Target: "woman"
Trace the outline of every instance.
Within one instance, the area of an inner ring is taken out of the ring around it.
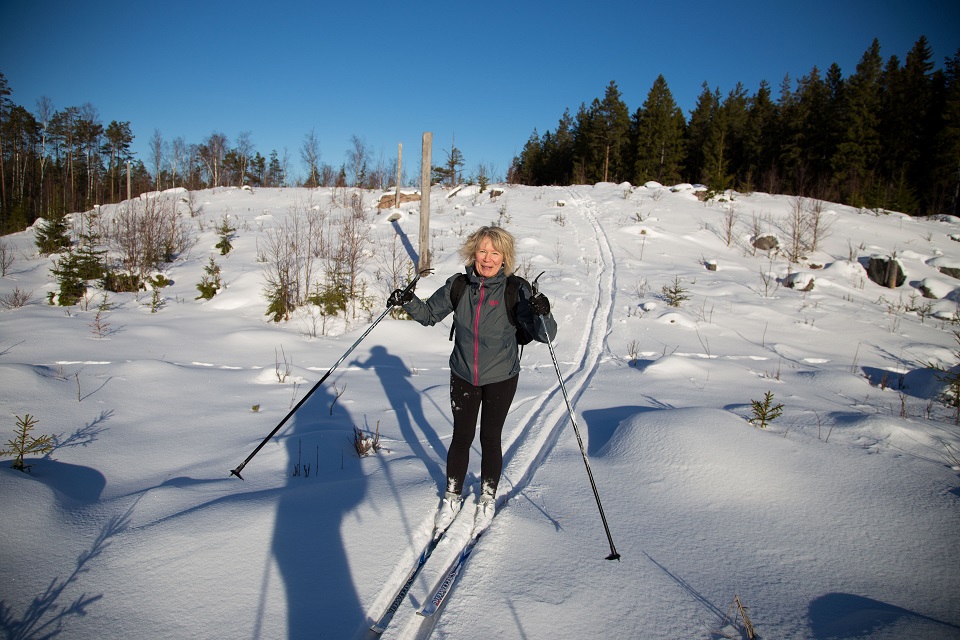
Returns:
[[[516,261],[513,235],[499,227],[482,227],[469,236],[459,250],[467,273],[452,276],[424,302],[410,292],[394,291],[387,303],[392,306],[401,305],[412,318],[426,326],[434,325],[453,312],[454,346],[450,359],[451,377],[450,394],[453,419],[453,435],[447,457],[447,486],[435,523],[436,531],[445,531],[461,507],[463,486],[479,415],[481,454],[481,493],[475,518],[474,534],[481,532],[494,516],[496,491],[502,470],[501,436],[505,420],[517,388],[520,365],[517,329],[521,328],[535,340],[546,342],[556,335],[556,326],[547,298],[541,294],[535,295],[526,281],[518,278],[517,296],[507,293]],[[460,289],[461,293],[455,307],[451,292]],[[455,287],[456,281],[465,276],[466,287]],[[508,314],[507,297],[517,305]],[[511,314],[518,326],[511,324]]]

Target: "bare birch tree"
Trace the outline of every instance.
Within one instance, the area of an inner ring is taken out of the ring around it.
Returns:
[[[223,171],[224,158],[227,150],[227,140],[225,135],[218,132],[213,132],[199,148],[199,158],[203,164],[209,177],[208,182],[209,186],[214,187],[221,186],[221,182]]]
[[[155,170],[155,189],[159,191],[163,189],[161,181],[162,171],[165,160],[165,143],[159,129],[155,129],[152,137],[150,141],[150,154],[152,163]]]
[[[362,188],[366,186],[366,180],[369,169],[370,157],[370,152],[365,140],[354,134],[351,138],[351,147],[347,152],[347,169],[353,177],[353,187]]]
[[[320,186],[318,180],[318,168],[320,161],[320,146],[315,134],[314,129],[311,129],[305,137],[300,150],[301,159],[304,163],[309,173],[308,182],[303,186],[312,187]]]

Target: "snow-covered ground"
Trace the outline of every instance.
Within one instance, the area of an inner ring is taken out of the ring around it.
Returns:
[[[960,638],[960,433],[930,365],[957,366],[959,282],[937,269],[960,263],[960,219],[918,219],[824,203],[819,248],[798,264],[750,245],[755,233],[773,233],[787,247],[796,198],[754,193],[700,203],[693,189],[604,184],[566,188],[500,187],[499,198],[467,186],[454,194],[434,189],[430,240],[437,274],[420,282],[424,297],[458,269],[456,249],[471,229],[497,222],[517,236],[522,275],[539,279],[561,327],[555,349],[620,561],[604,560],[611,551],[547,346],[526,346],[519,390],[505,429],[501,511],[470,557],[450,599],[434,620],[415,615],[467,537],[472,513],[457,520],[402,604],[383,638],[746,638],[734,601],[737,596],[763,638]],[[195,193],[192,219],[183,193],[170,193],[197,242],[168,267],[163,308],[151,313],[151,294],[109,294],[110,310],[98,312],[102,293],[70,309],[46,304],[52,259],[36,255],[33,230],[2,238],[17,258],[0,282],[0,296],[32,291],[29,305],[0,311],[0,440],[12,439],[18,415],[37,418],[34,435],[56,434],[56,449],[23,474],[0,462],[0,627],[8,638],[361,638],[392,600],[418,545],[429,535],[450,441],[448,325],[430,328],[386,317],[245,468],[242,481],[229,475],[364,332],[387,299],[386,258],[398,242],[407,264],[415,257],[419,220],[417,203],[376,214],[376,193],[362,193],[370,239],[364,270],[372,307],[326,323],[305,313],[278,325],[267,319],[260,249],[266,235],[307,202],[334,220],[353,214],[324,189],[219,189]],[[866,278],[869,257],[895,253],[907,276],[903,286],[889,290]],[[211,255],[221,267],[226,288],[208,302],[194,299]],[[353,427],[380,432],[381,451],[361,460],[353,452]],[[784,413],[763,430],[748,422],[768,391]],[[226,214],[237,230],[229,256],[217,251],[216,227]],[[690,298],[671,308],[662,288],[677,288]],[[475,446],[469,481],[474,491],[480,451]],[[941,299],[920,297],[921,282]]]

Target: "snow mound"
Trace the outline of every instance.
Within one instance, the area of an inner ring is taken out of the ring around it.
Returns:
[[[707,370],[688,357],[673,355],[660,358],[645,369],[645,374],[656,377],[686,379],[691,378],[699,378],[707,375]]]

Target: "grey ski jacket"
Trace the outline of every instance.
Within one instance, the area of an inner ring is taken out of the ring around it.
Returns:
[[[454,374],[477,387],[505,380],[517,375],[520,370],[519,348],[516,338],[516,329],[510,322],[506,311],[505,298],[507,277],[502,268],[496,276],[485,279],[478,275],[471,266],[466,269],[467,284],[455,310],[452,305],[450,292],[452,284],[457,275],[452,276],[425,301],[415,297],[402,307],[413,319],[426,326],[432,326],[453,312],[454,346],[450,358],[450,367]],[[521,284],[515,315],[517,320],[536,341],[547,342],[547,330],[551,340],[556,336],[557,325],[551,313],[543,317],[543,324],[537,320],[529,306],[532,290]]]

